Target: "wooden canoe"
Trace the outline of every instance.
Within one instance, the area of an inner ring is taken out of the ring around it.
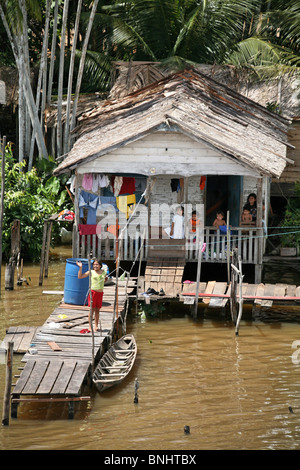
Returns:
[[[127,334],[114,343],[106,353],[101,358],[93,374],[93,381],[99,392],[103,391],[122,382],[132,369],[137,353],[137,345],[134,336]]]

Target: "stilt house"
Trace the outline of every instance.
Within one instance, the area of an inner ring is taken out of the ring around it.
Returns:
[[[165,256],[181,256],[187,261],[197,261],[199,243],[204,244],[203,263],[226,263],[233,248],[237,248],[243,264],[255,265],[255,282],[260,282],[263,256],[265,244],[264,221],[268,220],[268,212],[271,180],[280,178],[289,160],[287,156],[289,121],[194,69],[189,69],[163,78],[122,98],[106,100],[81,116],[76,131],[76,142],[66,158],[57,167],[53,174],[71,172],[76,216],[73,234],[73,257],[86,257],[89,252],[106,260],[115,259],[117,249],[121,260],[135,260],[140,253],[144,261],[158,252]],[[184,206],[184,239],[170,239],[164,229],[170,225],[177,206]],[[255,193],[257,198],[257,216],[255,222],[241,225],[241,213],[249,193]],[[226,225],[225,233],[212,226],[218,210],[223,212]],[[199,224],[194,232],[190,221],[194,210]]]

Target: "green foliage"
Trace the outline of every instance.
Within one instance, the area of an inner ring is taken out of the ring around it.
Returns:
[[[26,171],[25,167],[25,163],[15,163],[12,154],[11,148],[7,145],[5,156],[5,187],[2,240],[3,246],[3,254],[4,258],[8,259],[10,252],[10,228],[13,221],[17,219],[20,220],[21,250],[22,257],[26,260],[35,261],[40,258],[42,243],[44,220],[51,215],[56,213],[70,205],[66,190],[62,190],[62,185],[66,182],[52,175],[53,163],[43,160],[39,169],[34,168],[30,171]]]

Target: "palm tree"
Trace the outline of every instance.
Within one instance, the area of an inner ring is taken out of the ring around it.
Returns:
[[[299,23],[300,0],[202,0],[201,2],[193,0],[134,0],[122,3],[116,0],[108,4],[101,1],[95,18],[93,33],[94,42],[97,41],[97,52],[90,56],[90,64],[100,57],[112,60],[142,60],[159,61],[180,68],[188,62],[199,64],[232,64],[238,67],[259,68],[278,64],[294,68],[299,66]]]

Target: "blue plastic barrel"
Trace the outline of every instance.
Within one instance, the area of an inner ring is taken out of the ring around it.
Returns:
[[[89,285],[89,277],[82,279],[78,279],[78,274],[79,268],[76,263],[76,261],[82,261],[82,273],[88,271],[89,267],[88,260],[79,258],[68,258],[66,261],[65,277],[64,288],[64,302],[68,304],[77,305],[87,305],[87,300]],[[91,265],[92,268],[92,262]]]

